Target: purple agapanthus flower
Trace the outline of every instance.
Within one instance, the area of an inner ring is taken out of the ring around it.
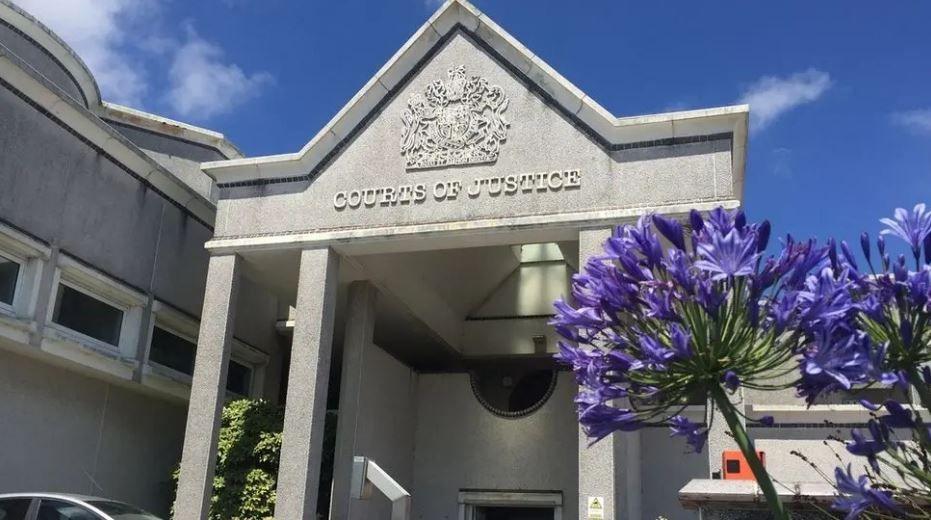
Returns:
[[[710,241],[698,243],[698,252],[701,259],[695,262],[695,267],[706,272],[712,273],[711,279],[715,281],[730,277],[740,277],[747,276],[753,273],[758,254],[757,249],[757,236],[747,233],[740,233],[737,229],[733,229],[725,235],[713,234]]]
[[[931,362],[931,215],[923,204],[917,204],[911,212],[898,208],[893,218],[880,221],[886,226],[875,243],[878,255],[873,255],[869,234],[861,234],[860,243],[865,263],[859,263],[845,243],[841,242],[840,255],[830,247],[826,252],[828,261],[821,263],[820,277],[807,276],[796,285],[797,295],[788,290],[782,297],[801,301],[797,307],[791,301],[777,306],[779,320],[788,323],[783,330],[791,330],[794,311],[799,313],[797,322],[811,339],[801,352],[799,391],[811,404],[823,393],[851,389],[852,385],[878,386],[916,395],[922,408],[931,407],[931,371],[918,368]],[[847,512],[850,520],[871,508],[901,512],[902,503],[911,507],[931,501],[931,490],[926,481],[927,461],[931,459],[931,429],[913,409],[895,400],[888,400],[881,405],[861,400],[861,404],[874,415],[864,430],[853,431],[846,447],[850,454],[862,457],[868,462],[864,475],[854,478],[850,466],[836,471],[838,489],[844,494],[834,504]],[[886,235],[903,239],[911,250],[915,264],[913,269],[904,254],[891,259],[885,240]]]
[[[688,445],[694,453],[701,453],[708,435],[707,429],[683,416],[677,415],[670,419],[671,436],[680,436],[685,438]]]
[[[924,240],[931,232],[931,213],[926,212],[925,204],[916,204],[910,213],[905,208],[896,208],[893,218],[884,218],[879,221],[888,227],[881,233],[895,236],[905,241],[910,247],[917,260],[919,256]]]
[[[807,339],[803,334],[774,334],[771,330],[801,329],[802,302],[811,321],[833,319],[834,313],[845,314],[840,297],[824,309],[803,297],[775,299],[773,295],[798,294],[818,290],[817,283],[808,289],[803,282],[826,262],[827,253],[812,242],[798,243],[788,237],[780,254],[763,259],[772,232],[769,223],[749,223],[741,210],[717,208],[704,215],[694,211],[688,215],[690,242],[681,221],[672,217],[647,215],[636,222],[616,228],[604,245],[604,254],[591,258],[572,279],[570,299],[556,301],[552,324],[563,338],[557,360],[572,367],[580,387],[577,403],[581,425],[592,439],[599,439],[613,431],[627,431],[650,425],[668,425],[698,452],[707,432],[680,417],[681,408],[696,396],[709,396],[714,388],[733,393],[743,386],[770,385],[767,372],[791,362]],[[726,328],[736,331],[722,338],[712,332]],[[800,281],[790,286],[789,278]]]
[[[849,464],[846,471],[840,468],[836,468],[835,477],[837,489],[841,494],[833,503],[834,508],[848,513],[844,520],[852,520],[857,518],[864,512],[872,507],[897,512],[902,511],[895,503],[890,492],[871,487],[866,476],[853,477],[852,469]]]

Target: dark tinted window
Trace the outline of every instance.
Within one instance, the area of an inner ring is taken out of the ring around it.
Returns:
[[[497,415],[509,417],[519,417],[533,412],[543,405],[552,393],[556,382],[556,372],[550,368],[542,368],[517,362],[500,361],[493,364],[485,364],[472,370],[470,379],[474,394],[485,408]]]
[[[0,256],[0,301],[8,304],[12,304],[14,299],[16,286],[20,270],[20,264],[7,258]]]
[[[90,501],[87,503],[102,511],[116,520],[160,520],[150,513],[136,507],[124,503],[112,501]]]
[[[194,359],[196,344],[156,326],[153,332],[150,354],[150,361],[160,364],[186,374],[193,374]]]
[[[480,520],[553,520],[555,511],[551,508],[532,508],[510,507],[481,507],[477,509],[476,517]]]
[[[64,501],[42,499],[40,505],[37,520],[102,520],[101,517],[91,512],[82,506]]]
[[[119,309],[65,285],[60,284],[53,318],[54,322],[104,342],[114,345],[119,343],[120,332],[123,316],[123,312]]]
[[[16,498],[14,499],[10,499],[0,500],[0,520],[24,520],[32,500],[28,498]]]
[[[226,389],[234,393],[245,396],[249,395],[251,385],[252,373],[252,369],[236,361],[230,360],[229,364]]]

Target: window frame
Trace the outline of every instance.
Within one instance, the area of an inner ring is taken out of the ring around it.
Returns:
[[[119,349],[119,345],[123,337],[124,324],[128,318],[130,307],[108,299],[82,287],[78,284],[68,281],[61,280],[54,286],[54,295],[50,299],[50,315],[49,324],[66,331],[70,334],[74,334],[79,336],[85,341],[98,343]],[[117,341],[115,344],[93,337],[55,321],[55,316],[61,294],[63,288],[67,288],[82,294],[87,297],[120,311],[121,315],[119,331]]]
[[[19,264],[20,268],[17,279],[12,303],[0,302],[0,317],[11,318],[18,320],[31,320],[36,318],[35,314],[41,277],[50,257],[51,251],[48,246],[8,226],[0,224],[0,255]]]
[[[85,346],[108,353],[117,354],[122,358],[135,361],[142,316],[147,299],[140,293],[98,272],[93,270],[66,256],[61,253],[51,287],[45,325],[64,339],[73,341]],[[61,284],[117,309],[123,312],[118,341],[113,344],[92,337],[54,321],[55,310],[57,306]]]
[[[152,341],[154,337],[154,331],[157,327],[188,341],[195,345],[195,359],[199,333],[200,321],[162,301],[154,300],[152,307],[152,317],[147,333],[144,362],[144,381],[152,385],[179,396],[186,395],[192,383],[193,374],[188,374],[155,362],[151,358]],[[264,392],[264,381],[265,369],[269,362],[270,355],[234,337],[231,341],[230,360],[246,366],[251,372],[248,395],[242,395],[223,389],[228,399],[260,397]],[[148,379],[153,375],[172,381],[167,386],[161,382],[155,382]],[[179,383],[184,388],[179,388]]]
[[[178,379],[190,386],[190,378],[194,375],[185,373],[151,360],[151,354],[155,328],[157,327],[188,341],[195,345],[195,359],[199,327],[199,323],[194,319],[177,310],[162,301],[153,301],[151,317],[148,330],[146,331],[147,337],[145,344],[144,365],[157,372],[172,379]]]
[[[19,267],[16,280],[13,291],[13,298],[10,303],[0,300],[0,310],[11,316],[16,316],[16,305],[17,301],[20,297],[21,292],[24,288],[25,282],[24,278],[28,267],[28,260],[17,255],[9,253],[5,250],[0,249],[0,258],[16,263]]]
[[[192,336],[182,333],[175,329],[160,322],[156,322],[156,320],[152,320],[153,322],[146,348],[146,362],[154,366],[163,371],[170,371],[188,377],[193,377],[193,359],[192,362],[192,373],[190,374],[162,364],[151,359],[151,356],[154,342],[155,330],[157,328],[162,330],[194,345],[195,358],[196,360],[196,352],[197,340],[196,335]]]

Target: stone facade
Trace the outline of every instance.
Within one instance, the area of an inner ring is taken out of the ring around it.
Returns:
[[[614,117],[466,1],[449,0],[305,147],[291,154],[247,159],[220,134],[101,101],[92,74],[56,36],[6,0],[0,0],[0,173],[0,255],[20,264],[16,298],[0,305],[0,387],[5,388],[3,435],[18,446],[3,453],[24,471],[0,473],[0,491],[66,491],[111,496],[163,512],[169,507],[168,476],[183,454],[176,518],[204,519],[214,465],[219,408],[232,395],[226,388],[231,360],[251,370],[249,395],[287,405],[277,519],[292,520],[323,514],[339,520],[388,517],[390,505],[384,497],[350,501],[353,456],[369,456],[411,494],[413,518],[470,520],[485,508],[546,507],[552,518],[587,519],[593,498],[610,518],[693,519],[699,513],[678,507],[678,491],[690,480],[718,472],[726,434],[717,434],[712,455],[690,455],[661,428],[612,437],[592,447],[578,430],[572,401],[576,384],[551,361],[558,342],[547,322],[553,299],[566,294],[570,276],[594,254],[613,226],[652,211],[682,217],[691,210],[742,205],[748,107],[742,106],[622,118]],[[748,416],[775,415],[780,427],[750,429],[778,479],[802,482],[814,478],[790,451],[802,450],[819,463],[829,464],[822,418],[849,425],[865,419],[856,409],[839,404],[807,412],[785,398],[746,393],[743,405]],[[65,285],[123,312],[119,340],[110,345],[60,325],[55,309]],[[193,378],[152,360],[153,337],[158,328],[197,344]],[[335,447],[323,444],[326,411],[339,415]],[[321,482],[320,466],[333,454],[333,483]],[[702,405],[685,412],[701,419]]]

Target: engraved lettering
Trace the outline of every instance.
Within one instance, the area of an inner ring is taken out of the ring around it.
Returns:
[[[505,189],[504,187],[505,194],[513,194],[517,191],[518,187],[518,181],[516,175],[509,175],[505,177]]]
[[[346,191],[339,191],[334,196],[334,207],[338,210],[345,209],[347,202],[346,195]]]
[[[414,202],[423,202],[426,198],[426,186],[423,184],[417,184],[414,188]]]
[[[557,191],[562,188],[563,180],[563,171],[554,171],[548,176],[547,184],[550,190]]]

